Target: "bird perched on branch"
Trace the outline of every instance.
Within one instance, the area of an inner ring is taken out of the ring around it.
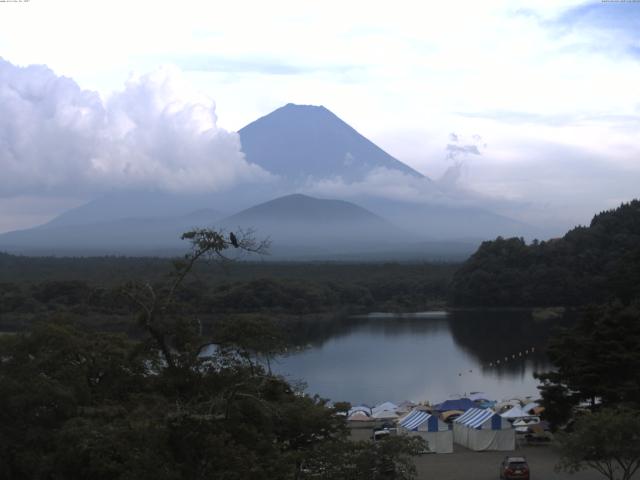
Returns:
[[[233,232],[230,232],[229,236],[231,244],[236,248],[240,247],[239,246],[239,244],[237,238],[234,234]]]

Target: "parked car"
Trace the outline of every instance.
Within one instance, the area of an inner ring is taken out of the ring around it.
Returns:
[[[504,459],[500,467],[500,480],[530,480],[530,470],[527,461],[525,457],[514,457],[507,456]]]

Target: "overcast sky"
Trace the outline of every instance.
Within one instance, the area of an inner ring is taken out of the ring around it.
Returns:
[[[234,131],[288,102],[325,106],[397,158],[433,179],[454,173],[457,187],[484,197],[497,210],[529,221],[561,226],[587,222],[594,212],[640,196],[640,2],[494,0],[449,2],[301,1],[164,2],[34,0],[0,4],[0,232],[35,225],[116,185],[151,186],[171,190],[203,188],[263,180],[270,175],[243,161]],[[176,163],[186,147],[190,165]]]

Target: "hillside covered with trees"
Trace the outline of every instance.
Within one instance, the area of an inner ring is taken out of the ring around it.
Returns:
[[[592,303],[599,303],[615,298],[627,303],[640,294],[640,200],[634,200],[615,209],[603,212],[595,216],[588,227],[580,226],[568,232],[564,237],[547,241],[535,241],[527,245],[522,238],[501,238],[483,243],[455,274],[451,286],[451,302],[459,306],[513,306],[517,307],[580,306]]]

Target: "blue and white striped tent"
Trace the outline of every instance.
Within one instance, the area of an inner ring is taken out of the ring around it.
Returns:
[[[491,424],[490,428],[494,430],[498,430],[502,428],[502,417],[490,409],[484,409],[474,408],[469,410],[462,415],[454,419],[454,424],[457,423],[462,424],[470,428],[481,428],[490,418]]]
[[[510,423],[491,409],[483,409],[475,408],[469,410],[453,421],[454,442],[476,451],[483,450],[490,450],[507,451],[515,449],[515,432]]]
[[[427,443],[430,450],[436,453],[453,453],[453,433],[447,424],[443,422],[436,416],[424,411],[418,410],[413,410],[398,422],[398,432],[401,434],[419,436],[423,438]]]
[[[438,418],[424,411],[417,410],[413,410],[399,422],[399,426],[412,431],[418,431],[418,429],[425,431],[438,431]]]

